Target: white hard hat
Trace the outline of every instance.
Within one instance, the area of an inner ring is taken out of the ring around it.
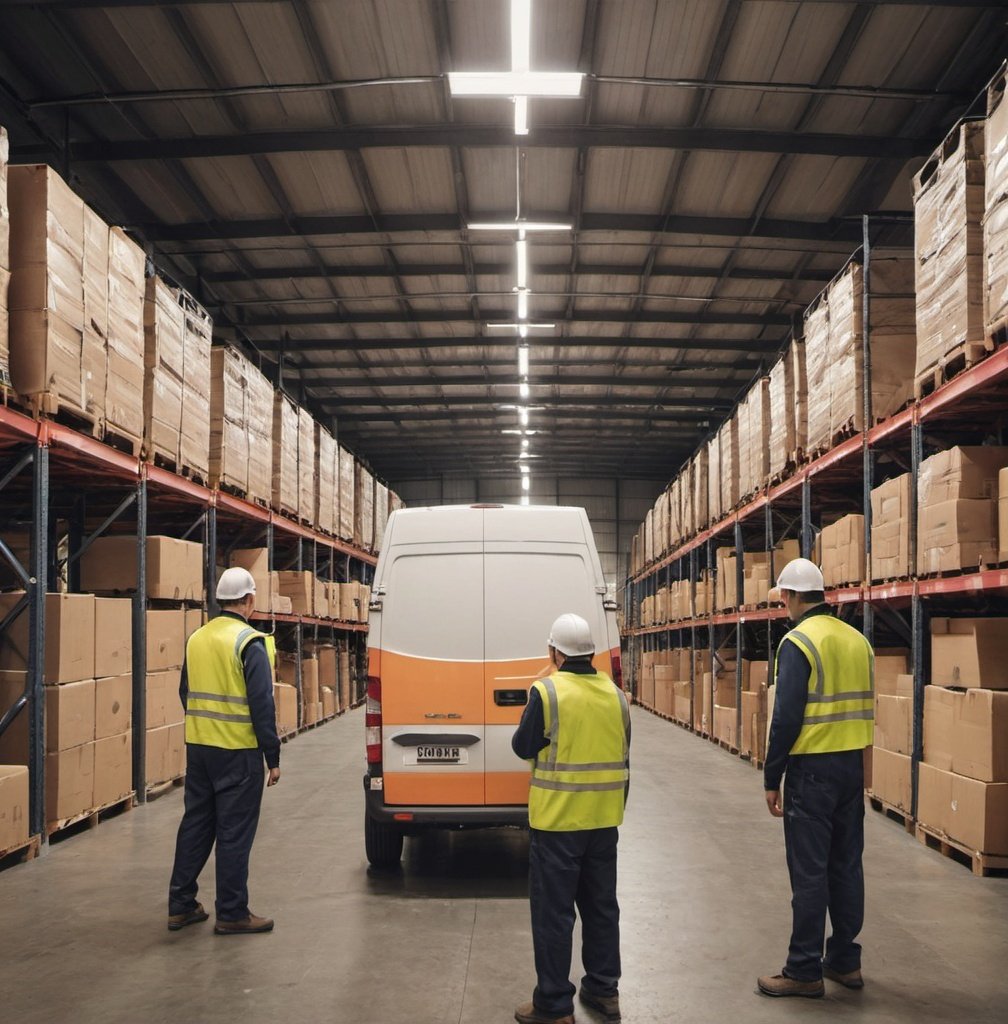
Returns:
[[[786,565],[779,575],[775,586],[770,595],[771,600],[781,600],[781,591],[786,590],[799,593],[820,592],[825,589],[824,578],[820,569],[810,560],[803,558],[793,560]]]
[[[586,620],[573,613],[565,613],[555,620],[551,628],[548,645],[568,657],[581,657],[594,654],[595,648],[590,627]]]
[[[216,592],[217,601],[235,601],[240,600],[250,594],[256,594],[256,586],[254,578],[248,570],[240,567],[234,567],[224,570],[218,582]]]

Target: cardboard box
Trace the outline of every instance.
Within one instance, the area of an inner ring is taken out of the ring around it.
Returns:
[[[986,783],[939,769],[923,762],[919,767],[918,819],[920,823],[976,852],[999,855],[1008,854],[1008,783]]]
[[[184,641],[183,650],[185,654],[185,648],[189,638],[199,629],[205,624],[206,618],[205,610],[201,607],[187,608],[184,611],[184,630],[183,635]]]
[[[323,718],[328,719],[336,716],[336,695],[332,688],[328,687],[323,687],[321,691],[323,710]]]
[[[743,659],[743,690],[755,693],[764,692],[768,684],[768,662],[764,660],[754,660]]]
[[[282,736],[288,735],[297,731],[298,723],[297,693],[294,687],[277,682],[274,686],[274,700],[276,711],[278,733]]]
[[[302,690],[301,688],[302,704],[315,704],[320,700],[319,665],[316,657],[302,656],[301,676]]]
[[[918,504],[920,508],[951,501],[964,500],[995,499],[998,495],[998,479],[1001,468],[1008,465],[1008,447],[988,446],[957,446],[924,459],[920,466],[918,486]]]
[[[185,628],[186,620],[185,611],[181,609],[152,609],[147,611],[147,623],[146,666],[148,673],[162,672],[170,669],[179,670],[183,663],[185,651]]]
[[[184,776],[186,768],[185,743],[185,724],[175,724],[147,730],[146,737],[146,782],[148,786],[170,781]]]
[[[831,587],[862,583],[864,578],[866,563],[864,540],[864,515],[851,514],[824,528],[821,534],[821,566],[826,586]]]
[[[201,544],[162,536],[150,536],[146,544],[147,596],[152,599],[203,601],[203,549]],[[135,591],[137,583],[136,538],[132,535],[99,536],[81,559],[81,584],[83,589],[99,593]]]
[[[258,548],[236,549],[231,553],[230,562],[231,567],[238,567],[247,569],[253,577],[256,585],[256,601],[254,610],[258,612],[267,613],[271,612],[271,596],[273,589],[268,560],[268,548]]]
[[[53,593],[46,595],[46,622],[43,679],[46,686],[95,678],[95,600],[91,594],[77,594]],[[8,632],[0,636],[0,670],[20,671],[27,669],[28,643],[28,612],[26,608],[13,622]],[[23,591],[0,594],[0,619],[4,618],[8,613],[24,596]]]
[[[908,755],[912,753],[912,698],[882,695],[876,698],[874,746],[893,752]]]
[[[117,802],[127,796],[133,791],[132,778],[132,738],[129,732],[97,740],[94,744],[94,803],[97,808]]]
[[[349,651],[343,647],[339,653],[339,673],[340,685],[339,689],[340,709],[347,710],[356,697],[353,675],[351,671],[351,661]]]
[[[911,804],[911,757],[890,751],[875,746],[872,756],[872,793],[879,799],[899,810],[909,813]]]
[[[954,686],[967,688],[1008,689],[1008,618],[959,618],[955,619],[935,617],[931,621],[932,648],[931,683],[941,686]]]
[[[741,703],[741,727],[740,754],[751,756],[754,760],[762,761],[765,755],[765,746],[767,707],[767,689],[764,685],[760,690],[743,692]]]
[[[282,571],[277,574],[277,580],[280,596],[290,598],[293,614],[312,616],[315,593],[314,575],[309,571]]]
[[[101,740],[128,732],[132,724],[132,674],[95,679],[95,740]]]
[[[330,611],[328,597],[328,582],[313,576],[313,615],[318,618],[330,618]]]
[[[184,723],[185,713],[179,697],[180,674],[177,669],[167,671],[148,673],[146,691],[146,711],[145,726],[148,731]]]
[[[670,665],[662,665],[654,667],[654,708],[658,713],[672,718],[673,706],[673,690],[678,674],[678,668]]]
[[[319,681],[320,687],[327,687],[334,690],[338,689],[338,662],[336,646],[322,644],[313,649],[318,661]]]
[[[273,415],[273,460],[272,502],[275,509],[294,515],[298,515],[299,495],[298,462],[299,420],[298,407],[280,391],[275,393]]]
[[[918,571],[920,575],[965,569],[975,570],[995,564],[998,560],[997,517],[997,502],[992,499],[959,499],[921,506],[918,521]]]
[[[96,733],[96,690],[94,679],[45,688],[46,701],[45,720],[46,746],[47,752],[54,753],[94,741]]]
[[[910,652],[905,649],[880,649],[875,651],[875,695],[897,695],[900,676],[906,675],[909,671]]]
[[[924,735],[924,759],[934,767],[986,782],[1008,782],[1008,692],[977,689],[958,691],[929,685],[925,690]]]
[[[894,695],[900,697],[913,698],[914,694],[914,677],[909,674],[902,674],[897,676],[896,685],[896,691]]]
[[[733,749],[738,749],[737,712],[736,707],[725,707],[714,705],[714,736],[718,741],[726,744]]]
[[[47,754],[45,763],[46,819],[50,826],[94,809],[94,782],[95,748],[94,741],[67,750]]]
[[[12,850],[26,844],[29,838],[28,823],[29,779],[27,767],[19,765],[0,765],[0,851]]]
[[[126,675],[132,671],[132,601],[128,599],[96,598],[94,602],[95,612],[95,677],[108,677]]]
[[[871,491],[872,525],[872,579],[876,581],[907,578],[912,572],[910,560],[910,517],[911,475],[906,473],[885,482]]]
[[[674,684],[673,693],[673,717],[677,721],[687,725],[692,724],[691,711],[693,688],[692,682],[687,681],[680,681]]]
[[[316,724],[321,719],[318,710],[319,706],[319,702],[306,702],[302,700],[302,726],[310,726]]]
[[[209,467],[211,481],[217,485],[229,486],[244,495],[249,493],[249,448],[251,437],[248,422],[248,396],[246,375],[250,365],[243,355],[229,345],[213,347],[211,354],[210,436]]]

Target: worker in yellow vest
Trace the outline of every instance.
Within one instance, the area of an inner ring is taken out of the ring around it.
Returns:
[[[248,862],[257,828],[263,789],[265,759],[269,787],[280,781],[280,748],[273,695],[273,670],[267,650],[269,638],[247,624],[255,604],[255,581],[247,569],[231,568],[222,573],[215,593],[222,612],[188,639],[179,692],[185,712],[187,763],[185,783],[185,811],[178,834],[169,894],[169,929],[174,931],[209,919],[201,904],[197,902],[198,878],[216,842],[216,933],[224,935],[269,932],[275,922],[253,915],[248,908]]]
[[[518,1024],[573,1024],[573,1000],[576,990],[569,979],[576,905],[582,921],[582,962],[586,972],[580,988],[580,1000],[612,1023],[620,1020],[618,985],[621,974],[618,905],[616,891],[618,827],[622,824],[629,781],[630,716],[627,699],[611,678],[592,667],[595,648],[589,624],[580,616],[568,613],[554,621],[548,642],[550,667],[532,686],[526,708],[511,744],[515,753],[533,764],[529,800],[530,848],[530,900],[537,984],[531,1002],[515,1009]]]
[[[793,627],[778,648],[775,675],[776,694],[764,774],[765,798],[771,815],[784,818],[785,845],[792,890],[793,925],[788,959],[780,975],[758,978],[759,990],[768,996],[823,997],[824,976],[849,989],[862,989],[860,933],[864,915],[864,882],[862,862],[864,839],[864,750],[872,745],[874,724],[874,653],[863,634],[833,616],[825,600],[823,574],[808,559],[796,559],[783,568],[771,597],[785,601]],[[824,946],[827,911],[833,933]],[[781,781],[786,772],[784,795],[781,801]]]

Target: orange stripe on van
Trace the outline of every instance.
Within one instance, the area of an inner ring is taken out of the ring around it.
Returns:
[[[427,714],[452,715],[452,724],[483,724],[483,664],[479,662],[461,662],[429,660],[383,651],[381,657],[382,701],[383,721],[384,725],[414,725],[425,723]]]
[[[484,773],[459,774],[427,772],[415,773],[390,772],[386,770],[384,774],[384,800],[386,805],[465,805],[478,806],[484,804]]]
[[[521,772],[488,772],[485,776],[485,800],[488,805],[527,805],[531,778],[529,770]]]
[[[523,689],[528,691],[535,681],[548,666],[548,659],[541,658],[502,662],[485,662],[485,686],[486,690],[485,725],[517,725],[525,708],[512,706],[500,707],[495,702],[494,691],[504,689]],[[597,670],[611,676],[612,672],[610,651],[605,651],[597,655],[594,660],[594,665]]]

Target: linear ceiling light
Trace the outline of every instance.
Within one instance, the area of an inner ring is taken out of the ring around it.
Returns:
[[[529,373],[529,351],[528,346],[520,346],[518,350],[518,357],[519,375],[522,377],[527,377]]]
[[[516,270],[517,286],[520,288],[527,288],[528,268],[528,243],[523,237],[516,241]]]
[[[528,119],[528,97],[524,96],[518,96],[514,98],[515,110],[515,134],[521,136],[529,134]]]
[[[520,423],[522,427],[527,427],[529,422],[529,412],[527,407],[521,406],[518,410]]]
[[[581,95],[584,74],[580,72],[509,71],[497,72],[478,72],[450,72],[448,76],[450,91],[454,97],[495,98],[577,98]]]
[[[522,490],[526,492],[530,490],[530,477],[527,475],[523,475],[521,481]]]
[[[528,297],[529,293],[527,289],[523,288],[518,288],[517,293],[518,298],[517,305],[517,315],[520,322],[528,319]]]
[[[474,231],[508,231],[555,232],[572,230],[572,224],[568,222],[547,222],[517,220],[513,221],[483,222],[469,222],[466,229]]]
[[[522,338],[526,336],[528,330],[552,330],[556,327],[555,323],[516,323],[495,322],[486,324],[487,329],[498,330],[518,331]]]
[[[530,396],[530,387],[528,382],[523,380],[519,385],[519,394],[521,399],[528,399]]]
[[[529,442],[527,438],[522,438],[521,443],[521,447],[523,452],[527,452],[529,447]]]
[[[511,0],[510,20],[512,72],[528,73],[531,65],[531,39],[532,5],[531,0]]]

